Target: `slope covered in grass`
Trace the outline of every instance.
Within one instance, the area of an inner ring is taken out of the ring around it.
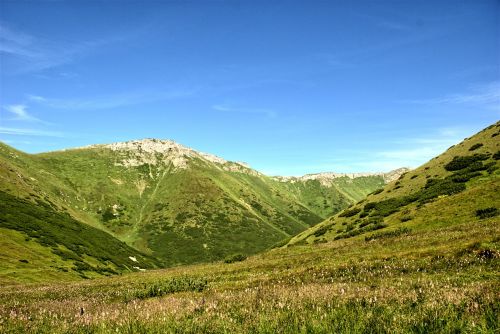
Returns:
[[[457,145],[450,148],[444,153],[418,168],[401,175],[399,179],[389,184],[383,189],[370,194],[367,198],[295,237],[290,241],[290,245],[323,242],[334,239],[355,238],[370,238],[374,236],[393,233],[403,233],[407,230],[432,229],[441,226],[476,221],[484,209],[485,218],[489,215],[498,220],[500,197],[500,142],[498,135],[500,131],[500,123],[496,123]]]
[[[296,333],[300,332],[345,333],[387,332],[394,333],[497,333],[500,329],[500,226],[497,206],[499,202],[498,145],[499,124],[495,124],[418,169],[410,172],[380,191],[294,239],[288,247],[277,248],[248,258],[234,257],[231,263],[200,264],[72,283],[23,286],[22,290],[9,285],[0,286],[0,331],[7,333],[31,331],[41,333],[181,332],[186,333]],[[351,232],[361,228],[358,219],[379,220],[363,226],[378,225],[382,227],[350,236],[345,229],[352,224]]]
[[[0,332],[13,333],[29,330],[40,333],[109,333],[113,332],[204,333],[296,333],[300,332],[341,333],[389,332],[394,333],[494,333],[499,330],[500,290],[500,228],[496,217],[476,218],[451,224],[436,224],[430,229],[415,229],[406,233],[380,236],[368,241],[362,238],[351,238],[277,249],[231,264],[219,263],[187,266],[74,283],[24,286],[22,290],[6,286],[0,287]],[[473,196],[486,196],[492,189],[484,189]]]
[[[500,228],[498,212],[498,143],[495,138],[500,132],[497,123],[453,148],[375,194],[292,241],[293,246],[278,248],[247,258],[239,257],[229,263],[200,264],[79,282],[23,286],[20,290],[7,285],[0,286],[0,332],[11,333],[31,331],[41,333],[109,333],[113,332],[204,333],[224,332],[237,333],[360,333],[375,332],[408,333],[497,333],[500,329]],[[342,229],[359,219],[381,217],[388,226],[347,237]],[[327,230],[318,236],[313,234],[324,226]],[[458,176],[460,181],[465,187],[454,187]],[[362,211],[369,212],[366,217],[358,217]],[[488,157],[471,158],[477,153]]]
[[[159,262],[141,253],[103,231],[74,220],[69,214],[56,211],[53,207],[36,198],[21,199],[0,190],[0,228],[4,237],[10,236],[9,241],[2,244],[2,253],[11,260],[0,263],[0,274],[1,280],[37,281],[45,279],[37,274],[44,271],[51,277],[54,271],[62,273],[61,277],[86,277],[98,275],[109,275],[133,271],[133,267],[145,269],[159,266]],[[33,277],[32,267],[38,267],[39,271]],[[24,238],[20,239],[19,235],[8,230],[24,233]],[[46,258],[52,259],[51,264],[47,264]],[[16,263],[18,268],[13,268],[12,263]]]
[[[238,163],[230,162],[192,150],[170,141],[144,140],[108,145],[95,145],[90,147],[33,155],[28,155],[0,143],[0,190],[19,198],[32,198],[51,207],[56,212],[68,214],[74,219],[104,231],[134,248],[157,258],[166,266],[217,260],[236,253],[255,254],[320,222],[329,215],[342,209],[384,184],[383,176],[370,176],[359,178],[339,178],[326,185],[314,179],[303,184],[280,182]]]
[[[340,211],[350,205],[362,199],[371,192],[377,189],[382,188],[385,184],[383,176],[363,176],[352,178],[345,176],[332,179],[323,183],[318,180],[293,180],[293,182],[280,182],[285,191],[292,194],[314,212],[323,217],[328,217]]]

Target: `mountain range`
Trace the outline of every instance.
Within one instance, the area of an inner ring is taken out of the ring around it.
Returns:
[[[170,140],[146,139],[109,144],[103,144],[38,154],[27,154],[0,143],[0,194],[3,198],[0,222],[0,232],[7,237],[0,247],[9,249],[3,256],[0,271],[5,279],[32,280],[63,275],[69,278],[89,277],[168,266],[219,260],[236,253],[251,255],[269,248],[278,243],[284,244],[293,236],[304,231],[363,198],[408,170],[403,168],[387,173],[340,174],[336,173],[311,174],[300,177],[267,176],[240,162],[231,162],[210,154],[199,152]]]
[[[0,240],[0,331],[7,333],[29,332],[52,333],[126,332],[157,333],[181,332],[190,333],[367,333],[497,333],[499,328],[500,208],[500,122],[497,122],[421,166],[398,175],[366,176],[325,174],[292,178],[267,177],[242,164],[223,161],[191,151],[181,156],[174,151],[158,152],[141,147],[145,141],[96,146],[47,154],[27,155],[6,146],[1,146]],[[344,198],[344,208],[318,223],[304,218],[321,217],[323,195],[336,192],[332,199]],[[344,185],[376,189],[358,200],[344,189]],[[276,240],[294,233],[292,227],[300,232],[266,249],[267,237],[276,230]],[[245,258],[249,239],[266,251]],[[197,259],[189,249],[199,242],[208,243],[203,254]],[[230,253],[225,246],[244,253],[221,261],[210,260]],[[128,271],[138,272],[110,278],[87,280],[81,278],[124,273]],[[176,256],[162,255],[162,247],[169,247],[172,242],[180,248],[171,250]],[[213,261],[209,263],[173,266],[182,261]],[[379,188],[368,182],[384,182],[384,178],[394,180]],[[275,221],[278,212],[285,217],[279,224]],[[194,228],[204,228],[200,234],[191,233]],[[220,247],[219,254],[212,252],[212,245]],[[215,219],[206,213],[228,216]],[[180,213],[186,218],[171,221]],[[222,236],[204,234],[209,230]]]

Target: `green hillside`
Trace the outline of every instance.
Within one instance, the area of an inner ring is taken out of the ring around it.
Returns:
[[[286,192],[293,194],[296,198],[321,217],[328,217],[340,211],[350,205],[364,198],[372,191],[382,188],[385,184],[383,177],[379,176],[366,176],[351,178],[345,176],[336,178],[323,185],[319,180],[298,180],[294,182],[282,182],[282,186],[284,187]]]
[[[189,265],[80,282],[54,283],[0,287],[0,333],[32,332],[43,333],[140,333],[144,332],[161,333],[424,333],[497,333],[500,329],[500,274],[499,173],[498,169],[500,122],[449,150],[421,167],[408,173],[349,208],[294,238],[287,247],[279,247],[245,259],[241,257],[233,262]],[[21,233],[8,229],[9,240],[2,241],[1,246],[21,240]],[[36,257],[37,247],[29,250]]]
[[[356,178],[340,177],[325,186],[316,180],[294,183],[278,181],[237,163],[221,161],[188,149],[172,142],[147,140],[119,144],[133,149],[113,149],[105,145],[33,155],[21,152],[0,143],[0,189],[5,196],[10,195],[24,206],[36,204],[39,211],[33,214],[36,219],[45,211],[54,216],[54,225],[60,217],[71,219],[71,224],[84,224],[95,228],[114,238],[113,242],[122,241],[137,251],[158,259],[163,266],[219,260],[236,253],[250,255],[266,249],[320,222],[328,216],[348,206],[384,184],[383,176],[371,176]],[[14,262],[4,269],[6,274],[13,268],[18,270],[16,276],[20,277],[27,266]],[[22,227],[23,221],[16,226],[8,224],[4,227],[26,234]],[[44,254],[58,255],[51,245],[40,243],[46,248]],[[15,207],[10,205],[3,214],[11,214]],[[127,260],[130,250],[120,255]],[[33,242],[19,247],[33,247]],[[147,151],[149,145],[153,145],[154,151]],[[31,274],[27,273],[26,279],[31,279]],[[60,255],[55,261],[64,260]]]
[[[500,150],[500,142],[498,135],[500,131],[500,123],[496,123],[477,134],[450,148],[444,153],[418,168],[401,175],[399,179],[376,191],[354,205],[308,230],[301,233],[292,239],[288,245],[315,243],[348,238],[374,239],[392,235],[404,234],[423,229],[431,230],[444,226],[477,221],[479,217],[498,219],[500,196],[500,172],[499,168]]]
[[[78,276],[84,278],[100,275],[109,275],[158,267],[158,261],[134,249],[103,231],[74,220],[69,214],[59,212],[52,207],[35,196],[28,199],[21,199],[0,190],[0,229],[5,237],[10,236],[0,256],[2,260],[0,267],[1,280],[10,281],[10,280],[31,281],[46,280],[46,276],[70,279]],[[51,259],[50,263],[40,263],[40,258]]]

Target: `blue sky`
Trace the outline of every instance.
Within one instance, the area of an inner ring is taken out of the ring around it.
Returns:
[[[296,175],[326,171],[348,172],[385,171],[402,166],[416,167],[456,143],[500,119],[500,1],[216,1],[130,1],[3,1],[0,5],[0,140],[25,152],[39,152],[70,147],[151,137],[174,140],[188,146],[232,160],[242,161],[267,174]]]

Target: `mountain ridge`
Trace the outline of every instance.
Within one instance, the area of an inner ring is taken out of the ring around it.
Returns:
[[[333,172],[329,172],[311,173],[300,176],[272,176],[272,178],[282,182],[292,182],[314,180],[319,180],[326,185],[330,181],[337,178],[343,177],[347,177],[351,179],[360,177],[377,176],[382,176],[386,182],[391,182],[396,179],[402,174],[412,169],[405,167],[401,167],[387,172],[357,172],[351,173]]]
[[[109,143],[93,144],[83,146],[66,148],[59,150],[41,152],[34,154],[46,154],[76,150],[80,150],[106,148],[116,151],[132,151],[143,152],[148,154],[157,153],[165,154],[170,153],[174,153],[171,157],[175,162],[176,167],[180,166],[185,167],[185,161],[175,160],[184,157],[201,157],[211,162],[222,165],[227,164],[235,164],[247,169],[251,169],[257,173],[268,176],[281,182],[316,180],[330,180],[342,177],[354,178],[372,176],[382,176],[386,182],[390,182],[403,173],[409,171],[410,167],[401,167],[385,172],[338,172],[328,171],[316,173],[308,173],[303,175],[297,176],[267,175],[251,167],[251,165],[245,162],[228,160],[213,154],[200,151],[180,143],[172,139],[144,138]],[[142,163],[156,163],[156,160],[130,160],[123,165],[126,166],[136,166]]]
[[[4,144],[0,144],[0,189],[17,198],[19,202],[11,207],[38,201],[47,204],[57,213],[67,213],[76,221],[99,229],[140,252],[158,259],[166,266],[219,260],[234,253],[249,255],[262,251],[320,222],[330,215],[361,199],[367,194],[383,186],[385,182],[381,176],[367,176],[355,178],[344,177],[334,178],[327,187],[318,180],[291,183],[278,181],[244,165],[194,150],[173,141],[148,139],[108,144],[99,144],[73,149],[34,154],[26,154]],[[59,251],[46,248],[51,257]],[[129,263],[128,256],[123,255],[123,263]]]

